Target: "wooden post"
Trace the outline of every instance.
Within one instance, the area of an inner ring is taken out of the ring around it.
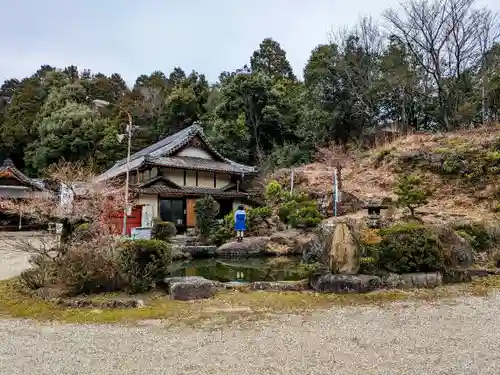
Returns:
[[[293,195],[294,185],[294,169],[292,169],[291,172],[290,192],[291,195]]]

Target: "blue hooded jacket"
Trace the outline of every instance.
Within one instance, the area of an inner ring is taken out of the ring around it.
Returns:
[[[246,212],[243,210],[237,210],[235,213],[234,220],[235,218],[235,224],[234,229],[237,231],[242,231],[246,230]]]

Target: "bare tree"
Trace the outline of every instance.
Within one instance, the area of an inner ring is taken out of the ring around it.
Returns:
[[[3,211],[10,214],[22,215],[34,222],[44,225],[57,221],[63,224],[63,235],[71,235],[76,224],[86,223],[102,235],[110,235],[114,230],[113,224],[110,219],[116,212],[120,212],[123,208],[124,202],[124,196],[120,191],[121,187],[120,183],[97,181],[90,169],[78,163],[74,164],[66,162],[62,162],[52,166],[46,171],[48,187],[52,190],[53,194],[33,195],[22,200],[0,199],[0,206]]]
[[[400,10],[390,9],[384,12],[384,16],[389,23],[391,31],[405,43],[418,63],[433,80],[439,102],[442,123],[447,130],[451,130],[454,126],[457,113],[461,98],[457,97],[456,93],[457,85],[462,82],[466,73],[477,66],[478,61],[481,57],[481,48],[478,42],[478,33],[489,21],[483,17],[484,10],[473,9],[477,0],[409,0],[401,5]]]
[[[377,121],[378,112],[377,109],[377,102],[378,98],[376,89],[377,83],[380,78],[379,61],[385,45],[383,35],[378,24],[370,17],[362,17],[354,28],[350,29],[346,28],[341,28],[330,34],[331,43],[335,44],[344,59],[337,62],[338,68],[342,71],[346,78],[343,84],[346,85],[350,92],[356,99],[359,109],[368,120],[374,125]]]
[[[481,116],[482,124],[486,124],[486,97],[488,92],[490,70],[492,63],[488,57],[491,56],[490,52],[494,46],[500,39],[500,20],[498,14],[488,9],[482,9],[478,14],[481,20],[475,34],[480,51],[481,97]]]
[[[116,270],[112,267],[115,251],[119,245],[119,239],[115,236],[112,218],[115,213],[123,211],[124,195],[121,191],[121,185],[107,182],[98,182],[88,168],[81,165],[63,162],[51,167],[47,172],[47,180],[49,187],[53,189],[54,194],[34,195],[20,201],[5,199],[0,200],[0,208],[5,212],[12,214],[22,214],[38,224],[46,225],[55,221],[63,223],[63,231],[60,241],[48,232],[41,236],[2,236],[1,240],[8,246],[33,254],[30,261],[33,268],[24,272],[21,277],[25,284],[34,289],[45,285],[51,279],[58,277],[76,264],[75,259],[81,262],[76,267],[85,265],[87,272],[108,272],[111,278]],[[82,228],[79,224],[85,224]]]

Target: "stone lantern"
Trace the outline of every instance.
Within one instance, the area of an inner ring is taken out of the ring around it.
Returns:
[[[380,228],[381,210],[389,208],[388,207],[388,206],[381,204],[383,203],[371,201],[363,207],[363,209],[367,209],[368,217],[367,215],[368,222],[368,226],[371,228]]]

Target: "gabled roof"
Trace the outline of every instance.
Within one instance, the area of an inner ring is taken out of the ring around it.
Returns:
[[[166,177],[161,176],[157,176],[157,177],[142,183],[138,185],[138,188],[147,188],[154,185],[163,186],[169,186],[176,189],[181,189],[182,187],[170,179]]]
[[[44,184],[42,180],[38,179],[34,179],[27,176],[22,172],[16,168],[14,164],[10,158],[6,158],[0,168],[0,177],[12,178],[16,179],[22,183],[37,190],[44,190]]]
[[[160,165],[175,168],[188,168],[199,169],[197,163],[201,158],[189,157],[175,157],[173,155],[191,142],[195,137],[199,137],[204,144],[216,160],[202,159],[208,162],[218,163],[219,167],[225,166],[228,172],[246,174],[256,172],[256,168],[237,163],[222,156],[210,143],[206,137],[201,126],[196,123],[189,127],[163,139],[158,142],[139,151],[131,155],[130,160],[130,168],[131,170],[147,164]],[[127,168],[126,159],[122,159],[116,163],[113,167],[98,177],[99,181],[116,177],[126,172]],[[214,169],[216,165],[212,164],[212,168],[207,170],[211,171],[221,169]]]
[[[146,160],[149,164],[166,167],[198,170],[212,172],[223,172],[239,174],[240,173],[253,173],[255,168],[242,165],[238,165],[219,161],[195,157],[182,157],[172,156],[170,157],[163,157],[151,158],[147,157]]]
[[[155,185],[149,187],[137,189],[136,191],[142,194],[160,195],[167,196],[174,196],[178,197],[189,196],[197,196],[210,195],[214,197],[249,197],[250,193],[241,191],[237,192],[225,187],[221,188],[195,187],[182,187],[179,189],[174,188],[164,185]]]

